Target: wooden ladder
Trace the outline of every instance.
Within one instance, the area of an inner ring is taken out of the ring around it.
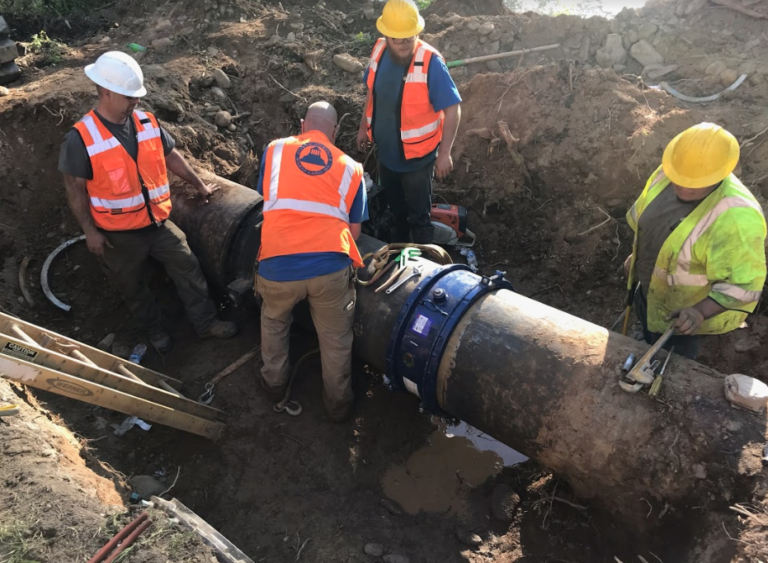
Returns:
[[[20,383],[185,431],[215,440],[221,436],[225,425],[217,420],[222,411],[184,397],[177,389],[183,385],[180,381],[14,317],[0,313],[0,375]]]

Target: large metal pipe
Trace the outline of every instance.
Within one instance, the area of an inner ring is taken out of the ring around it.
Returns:
[[[630,352],[640,357],[648,346],[517,294],[460,268],[447,270],[427,260],[419,260],[423,274],[389,295],[359,288],[355,324],[355,354],[437,408],[472,425],[548,467],[569,481],[576,492],[639,526],[647,526],[659,520],[647,518],[649,501],[657,514],[667,505],[681,510],[690,502],[726,503],[750,491],[762,469],[761,454],[766,435],[765,417],[731,408],[723,396],[723,375],[698,363],[677,357],[671,362],[658,401],[645,394],[628,395],[617,386],[618,369]],[[249,270],[259,241],[258,228],[232,224],[245,220],[237,210],[237,202],[247,200],[246,188],[235,185],[221,191],[207,204],[175,206],[173,218],[183,230],[199,224],[201,232],[239,230],[243,239],[235,245],[236,237],[190,237],[190,242],[207,269],[215,269],[225,285],[231,281],[219,265],[240,263],[236,270]],[[363,236],[359,243],[365,252],[379,247],[380,241]],[[430,333],[430,328],[444,326],[448,317],[456,321]],[[421,359],[433,367],[422,369]]]

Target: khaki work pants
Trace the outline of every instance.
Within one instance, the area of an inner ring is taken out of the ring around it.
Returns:
[[[324,402],[329,415],[333,418],[343,417],[353,400],[353,393],[351,385],[351,360],[353,336],[354,309],[356,293],[350,267],[337,272],[304,280],[283,282],[269,281],[260,276],[256,276],[256,288],[263,301],[261,306],[262,376],[269,387],[278,388],[286,384],[290,376],[289,363],[289,330],[293,320],[292,310],[301,300],[308,299],[311,315],[319,338],[322,368]]]

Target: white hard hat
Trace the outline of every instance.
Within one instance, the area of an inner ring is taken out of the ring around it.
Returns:
[[[117,51],[111,51],[100,56],[95,63],[86,66],[85,73],[94,83],[112,92],[130,97],[143,97],[148,93],[143,84],[143,74],[139,65],[130,55]]]

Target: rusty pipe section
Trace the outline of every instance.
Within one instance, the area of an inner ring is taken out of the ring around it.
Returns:
[[[643,528],[658,522],[659,512],[667,506],[683,510],[691,500],[706,498],[712,508],[750,492],[762,470],[761,454],[766,434],[765,418],[732,408],[724,398],[723,375],[698,363],[675,356],[669,366],[658,401],[642,393],[631,395],[619,390],[618,370],[630,352],[640,358],[648,346],[498,286],[479,295],[465,307],[448,334],[434,369],[434,403],[443,411],[470,424],[550,468],[570,483],[576,492]],[[354,328],[356,357],[390,374],[413,364],[413,353],[434,319],[449,314],[451,294],[446,301],[437,300],[437,285],[429,285],[444,268],[419,258],[422,274],[388,295],[370,288],[359,288]],[[260,200],[256,193],[239,185],[229,185],[205,203],[188,201],[174,207],[173,219],[184,229],[207,272],[213,270],[221,284],[230,284],[237,272],[249,271],[257,252]],[[457,269],[448,292],[486,282],[481,277]],[[364,253],[380,248],[381,242],[363,235],[358,243]],[[415,306],[429,306],[419,311],[427,320],[405,317]],[[410,392],[422,396],[427,386],[405,385]],[[410,341],[413,346],[404,354],[401,344]],[[652,505],[653,517],[648,517],[648,500]],[[406,371],[407,378],[420,376]]]

